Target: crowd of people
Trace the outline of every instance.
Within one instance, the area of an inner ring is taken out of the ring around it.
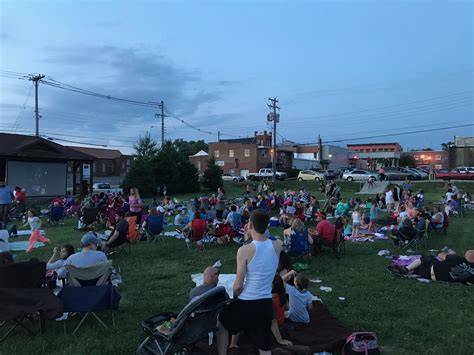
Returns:
[[[432,210],[424,205],[424,190],[413,191],[412,184],[408,181],[368,200],[353,198],[342,199],[340,187],[332,180],[320,188],[326,198],[323,204],[303,187],[298,191],[285,190],[280,195],[271,184],[264,182],[252,186],[249,182],[241,199],[229,199],[223,187],[213,194],[204,193],[185,204],[166,195],[146,205],[137,188],[131,188],[128,198],[119,193],[93,194],[83,199],[54,198],[49,206],[63,207],[66,216],[82,218],[83,222],[79,226],[87,231],[81,239],[79,253],[70,243],[55,249],[47,264],[47,272],[53,272],[60,278],[65,278],[66,266],[85,267],[107,261],[107,252],[125,244],[134,230],[140,237],[140,230],[145,232],[158,221],[162,231],[165,224],[175,227],[191,243],[211,239],[220,244],[235,242],[243,245],[237,250],[235,282],[233,286],[234,300],[219,316],[218,347],[220,354],[226,354],[228,347],[237,347],[242,333],[249,337],[262,354],[269,353],[273,336],[281,345],[292,344],[281,336],[280,329],[286,322],[309,323],[313,297],[308,288],[308,277],[292,269],[288,256],[309,254],[318,255],[324,246],[335,240],[335,226],[328,218],[335,218],[344,221],[347,236],[357,236],[361,230],[373,231],[377,228],[382,210],[388,212],[395,228],[392,237],[396,245],[413,240],[419,231],[425,228],[440,229],[446,227],[449,216],[459,210],[454,202],[461,200],[470,201],[469,193],[462,194],[453,183],[446,186],[445,203]],[[460,273],[473,275],[474,251],[470,250],[462,258],[444,254],[434,258],[422,258],[419,262],[397,271],[401,273],[418,272],[434,280],[458,281]],[[203,285],[190,290],[189,301],[201,296],[218,284],[220,271],[218,267],[210,266],[204,270]],[[32,231],[31,244],[37,241],[50,242],[40,233],[41,221],[36,211],[29,209],[26,222]],[[11,204],[18,197],[3,186],[0,196],[2,221],[9,220],[5,205]],[[101,233],[94,224],[83,220],[89,209],[95,211],[97,225],[105,226],[107,233]],[[282,238],[273,236],[269,231],[269,225],[281,226]],[[6,254],[2,254],[1,262],[11,262]],[[459,271],[453,275],[452,268]]]

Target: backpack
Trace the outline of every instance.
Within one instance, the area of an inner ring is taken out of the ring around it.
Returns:
[[[371,332],[355,332],[348,336],[345,344],[342,351],[342,355],[354,355],[359,354],[372,355],[376,355],[380,354],[377,337],[375,333]]]

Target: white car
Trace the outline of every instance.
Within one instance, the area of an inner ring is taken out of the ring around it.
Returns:
[[[326,178],[324,174],[320,172],[318,172],[311,170],[303,170],[299,172],[297,179],[300,181],[324,181]]]
[[[373,177],[375,181],[376,180],[380,180],[380,175],[377,173],[372,172],[364,170],[357,170],[357,169],[350,172],[344,172],[343,177],[344,180],[351,181],[366,181],[370,178],[368,177]]]
[[[222,175],[222,179],[225,181],[229,181],[240,182],[244,181],[246,179],[242,176],[238,176],[228,173],[226,173]]]

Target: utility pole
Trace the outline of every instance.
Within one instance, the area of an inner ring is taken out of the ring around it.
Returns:
[[[45,75],[38,74],[36,75],[30,75],[29,80],[34,82],[35,86],[35,134],[38,138],[39,136],[39,121],[40,117],[39,112],[38,95],[38,91],[39,81],[45,77]]]
[[[319,153],[320,169],[323,169],[322,163],[323,159],[323,153],[322,140],[319,134],[318,137]]]
[[[162,99],[161,101],[158,105],[158,106],[161,110],[161,113],[159,114],[155,114],[155,117],[161,117],[161,147],[165,146],[164,145],[165,137],[165,127],[164,118],[166,117],[164,113],[164,102]]]
[[[279,123],[279,115],[277,115],[277,110],[281,109],[277,106],[278,101],[276,97],[273,98],[269,98],[268,100],[272,103],[267,104],[268,107],[274,111],[271,114],[267,115],[267,121],[273,121],[273,141],[272,148],[273,146],[272,152],[273,150],[272,159],[272,183],[275,184],[276,178],[276,125],[278,121]]]
[[[218,142],[220,142],[220,131],[216,132],[219,134],[217,134],[218,138]]]

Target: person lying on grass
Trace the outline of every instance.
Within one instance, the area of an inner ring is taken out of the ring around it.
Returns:
[[[309,323],[310,319],[308,311],[312,309],[312,304],[313,296],[307,289],[309,282],[308,278],[303,273],[297,273],[294,269],[282,277],[285,287],[286,292],[289,296],[289,308],[288,319],[293,322],[304,323]],[[294,286],[292,286],[287,282],[294,277]]]
[[[414,261],[406,267],[395,265],[390,266],[391,271],[404,275],[411,273],[426,279],[430,279],[434,281],[459,282],[466,284],[474,284],[474,250],[467,250],[463,257],[455,255],[454,251],[450,250],[449,252],[443,252],[435,256],[424,256]]]

